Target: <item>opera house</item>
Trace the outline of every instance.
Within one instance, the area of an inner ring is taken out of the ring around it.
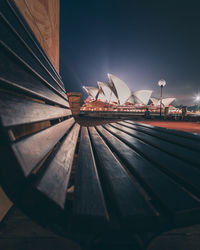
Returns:
[[[108,73],[109,84],[102,82],[97,82],[98,87],[88,86],[83,86],[88,95],[87,99],[84,101],[84,105],[82,106],[82,110],[108,110],[119,111],[117,110],[126,111],[134,111],[139,109],[143,109],[147,107],[151,109],[158,109],[161,103],[162,108],[169,107],[171,103],[176,99],[174,98],[163,98],[162,101],[158,99],[151,97],[153,90],[140,90],[132,92],[131,91],[125,82],[120,79],[116,76]]]

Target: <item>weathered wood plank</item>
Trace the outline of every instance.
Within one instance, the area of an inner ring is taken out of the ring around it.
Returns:
[[[38,190],[44,194],[50,199],[54,201],[57,205],[64,209],[67,190],[69,180],[71,172],[72,165],[74,157],[74,154],[77,142],[80,126],[81,125],[75,124],[74,126],[67,136],[49,165],[47,169],[36,186]]]
[[[19,8],[22,14],[25,18],[27,22],[30,26],[38,40],[49,57],[57,71],[59,72],[59,20],[60,15],[59,10],[60,2],[56,0],[43,2],[39,0],[33,1],[27,1],[15,0],[15,2]]]
[[[74,123],[74,119],[72,118],[65,121],[64,121],[42,131],[32,135],[24,139],[14,143],[11,146],[25,176],[28,176],[30,173],[45,156],[56,144],[64,135],[71,127]]]
[[[7,14],[6,16],[8,19],[10,23],[18,23],[20,24],[15,26],[15,27],[22,37],[23,37],[34,52],[39,58],[46,67],[51,70],[52,73],[56,75],[59,80],[61,85],[65,86],[64,85],[59,74],[58,73],[47,55],[39,42],[36,38],[33,32],[30,27],[27,23],[25,19],[21,14],[21,13],[16,6],[15,2],[11,0],[6,0],[6,5],[8,6],[4,6],[4,9],[8,8],[7,9],[9,16]]]
[[[59,74],[58,73],[55,69],[52,63],[35,37],[32,31],[26,22],[26,21],[16,7],[14,1],[6,0],[8,1],[3,0],[5,1],[0,1],[3,2],[2,9],[4,10],[4,14],[8,20],[10,24],[16,23],[15,28],[17,32],[21,35],[28,45],[33,51],[34,53],[48,70],[49,70],[52,75],[59,81],[60,85],[64,87],[64,85]]]
[[[11,201],[8,198],[1,187],[0,188],[0,222],[1,222],[12,206],[13,205]]]
[[[8,23],[6,18],[1,14],[0,17],[1,22],[0,23],[0,28],[2,32],[1,42],[2,41],[3,42],[13,51],[24,61],[28,64],[31,69],[35,71],[41,79],[41,80],[46,81],[62,94],[63,94],[63,90],[53,77],[49,73],[43,66],[36,56],[35,56],[30,48],[18,34],[13,27]],[[23,49],[23,53],[21,53],[22,51]]]
[[[75,195],[75,203],[74,212],[75,216],[76,216],[90,220],[91,219],[96,220],[94,219],[108,220],[108,215],[105,203],[101,186],[98,174],[94,157],[88,131],[86,127],[82,127],[81,132],[81,138],[79,148],[78,159],[78,163],[76,176]]]
[[[169,177],[156,168],[152,163],[148,161],[139,154],[109,132],[100,126],[97,126],[97,129],[112,148],[125,163],[130,172],[138,178],[146,187],[147,192],[150,192],[153,197],[157,199],[163,207],[163,209],[167,209],[173,217],[173,220],[178,223],[185,215],[186,221],[187,219],[194,220],[198,210],[200,213],[200,203],[186,192]]]
[[[148,225],[156,225],[157,220],[157,216],[149,205],[147,201],[139,190],[137,185],[117,159],[109,148],[94,128],[90,127],[89,129],[94,147],[98,157],[100,165],[104,174],[103,178],[104,178],[107,191],[109,194],[109,200],[106,202],[112,202],[117,207],[121,222],[125,223],[133,228],[144,228]]]
[[[171,143],[183,146],[190,149],[200,152],[200,137],[198,142],[196,139],[195,141],[189,138],[184,138],[184,137],[173,134],[164,133],[163,131],[159,131],[151,129],[147,127],[138,125],[137,123],[133,124],[128,124],[125,122],[118,122],[119,124],[133,129],[144,133],[158,138]]]
[[[55,92],[59,96],[63,98],[63,100],[67,101],[67,99],[66,95],[57,85],[58,84],[52,84],[47,74],[43,76],[41,76],[41,71],[40,73],[39,69],[33,67],[34,63],[32,66],[33,61],[31,55],[28,61],[27,58],[22,57],[20,53],[16,54],[14,50],[7,45],[11,45],[5,41],[1,40],[0,41],[0,45],[4,47],[5,50],[7,50],[7,52],[13,54],[11,55],[15,56],[18,61],[22,65],[24,70],[27,71],[31,72],[31,74],[35,75],[39,81],[40,81],[51,90]],[[23,47],[22,45],[21,52],[23,55],[22,50],[24,53]],[[14,70],[16,70],[15,67]],[[0,27],[1,29],[1,25]],[[5,33],[4,35],[6,35]],[[57,89],[59,88],[59,90]]]
[[[187,163],[156,148],[126,133],[119,129],[121,126],[118,128],[118,124],[112,124],[104,126],[106,129],[139,153],[151,162],[156,164],[156,166],[169,175],[174,177],[175,180],[179,182],[184,186],[188,188],[193,192],[200,197],[200,181],[199,183],[200,175],[200,170],[192,165]]]
[[[56,93],[51,90],[46,86],[44,85],[37,75],[30,71],[28,67],[26,68],[23,63],[13,52],[8,49],[6,45],[1,42],[0,43],[0,52],[1,56],[0,67],[0,79],[2,83],[6,86],[15,88],[17,91],[17,87],[18,89],[31,94],[41,98],[41,99],[45,99],[63,106],[69,107],[69,103]]]
[[[199,156],[198,152],[193,151],[195,150],[188,149],[179,145],[175,145],[175,144],[164,141],[160,139],[141,132],[124,126],[115,124],[114,126],[119,128],[129,134],[147,143],[148,144],[153,146],[161,150],[182,160],[184,160],[195,165],[200,167]]]
[[[4,0],[2,1],[1,2],[1,12],[0,16],[1,20],[1,25],[0,23],[2,34],[2,41],[3,41],[13,50],[24,59],[28,64],[30,59],[31,60],[31,64],[34,69],[38,72],[40,72],[41,77],[42,76],[50,82],[58,91],[60,90],[64,91],[64,89],[62,85],[60,85],[60,80],[59,80],[55,78],[55,74],[50,73],[51,68],[48,66],[49,71],[44,65],[46,65],[44,60],[40,61],[41,57],[40,58],[40,59],[36,56],[34,52],[33,47],[36,48],[36,46],[33,46],[33,40],[31,43],[30,37],[28,37],[26,32],[24,32],[22,25],[13,13],[11,12],[9,7],[7,3],[6,4]],[[23,45],[23,54],[19,53],[21,49]],[[6,33],[8,35],[5,35],[5,31]],[[39,54],[37,50],[37,54]]]
[[[56,119],[62,117],[70,116],[72,112],[68,109],[57,107],[50,105],[40,103],[27,99],[23,96],[15,95],[1,91],[0,92],[0,115],[2,123],[4,127],[20,125],[25,124],[29,124],[42,121]]]

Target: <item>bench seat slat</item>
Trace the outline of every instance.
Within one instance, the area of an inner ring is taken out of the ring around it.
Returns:
[[[92,142],[98,157],[99,162],[102,169],[104,178],[106,182],[106,188],[109,193],[109,202],[113,202],[117,206],[120,217],[121,222],[131,224],[132,227],[138,227],[142,226],[138,224],[138,222],[146,224],[151,223],[156,223],[157,216],[156,215],[142,194],[138,189],[138,187],[130,176],[111,151],[97,132],[94,127],[90,127],[89,129],[91,136]]]
[[[70,176],[74,155],[79,133],[80,125],[76,124],[75,124],[71,131],[69,133],[64,140],[58,151],[54,157],[37,185],[37,189],[44,194],[50,199],[54,201],[57,205],[64,209],[67,191],[68,184]]]
[[[0,79],[3,84],[4,82],[4,85],[8,85],[8,87],[12,87],[13,86],[17,91],[17,88],[21,89],[36,96],[36,97],[40,97],[51,101],[61,105],[64,106],[69,107],[69,105],[68,101],[64,99],[55,92],[43,84],[41,80],[39,79],[37,75],[32,72],[27,68],[24,65],[17,56],[10,51],[9,50],[6,46],[0,42],[0,52],[1,56],[0,67]]]
[[[137,124],[128,124],[124,122],[119,122],[119,124],[132,128],[136,130],[150,135],[166,141],[170,142],[174,144],[180,145],[193,150],[200,152],[200,140],[198,141],[191,140],[191,139],[178,136],[164,133],[164,132],[153,130],[147,127],[140,126]]]
[[[148,188],[162,203],[167,210],[172,213],[170,214],[175,216],[174,219],[179,219],[179,215],[182,216],[184,212],[187,216],[193,215],[194,210],[200,210],[200,203],[187,193],[178,185],[173,181],[166,175],[159,170],[152,164],[132,149],[109,132],[100,126],[97,126],[98,131],[103,135],[105,139],[112,147],[112,148],[127,165],[130,171],[138,177]]]
[[[71,113],[70,109],[62,108],[36,102],[32,101],[33,100],[26,99],[22,96],[16,96],[4,92],[0,92],[0,113],[2,124],[5,127],[26,124],[48,120],[56,119],[62,117],[70,116],[72,114]]]
[[[198,166],[200,166],[199,158],[199,154],[193,150],[177,145],[175,145],[166,141],[162,140],[135,130],[121,125],[118,125],[118,127],[124,131],[131,134],[133,136],[134,136],[150,145],[151,145],[170,154],[175,156],[176,157],[189,162]]]
[[[65,121],[64,121],[44,130],[12,144],[12,148],[21,166],[23,172],[25,176],[28,176],[32,170],[36,167],[43,158],[56,144],[72,126],[74,122],[74,118],[71,118]]]
[[[120,126],[117,124],[112,124],[108,125],[104,125],[106,129],[135,150],[144,156],[149,160],[154,163],[160,168],[164,171],[165,170],[175,176],[176,179],[181,179],[188,187],[188,184],[191,188],[196,190],[196,194],[197,192],[200,196],[200,171],[197,167],[192,167],[191,164],[187,164],[187,163],[156,148],[148,144],[147,144],[133,136],[122,131]]]
[[[82,126],[81,133],[81,138],[79,148],[78,159],[78,163],[76,177],[75,195],[75,199],[74,214],[79,217],[87,219],[97,219],[106,221],[108,219],[108,215],[107,211],[99,178],[95,162],[91,144],[87,128]]]

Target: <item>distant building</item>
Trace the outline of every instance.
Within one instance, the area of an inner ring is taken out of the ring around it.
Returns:
[[[158,107],[160,104],[160,100],[155,98],[151,98],[153,90],[140,90],[132,92],[131,91],[125,82],[120,79],[116,76],[112,74],[108,74],[109,84],[102,82],[97,82],[98,87],[88,86],[82,87],[87,91],[88,97],[85,102],[82,108],[84,110],[118,110],[131,111],[135,108],[143,109],[152,102],[151,106]],[[174,101],[175,98],[165,98],[161,100],[164,107],[169,106],[170,103]]]

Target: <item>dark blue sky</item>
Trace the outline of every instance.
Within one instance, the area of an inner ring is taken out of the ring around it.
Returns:
[[[192,104],[194,101],[194,96],[200,89],[200,5],[199,1],[142,1],[126,0],[74,1],[61,0],[60,45],[60,73],[68,91],[82,91],[81,86],[86,85],[97,86],[96,81],[107,81],[107,72],[114,74],[126,82],[132,91],[142,89],[152,89],[154,97],[159,97],[159,89],[157,85],[158,80],[162,78],[166,80],[167,84],[164,90],[164,97],[177,97],[177,104]]]

